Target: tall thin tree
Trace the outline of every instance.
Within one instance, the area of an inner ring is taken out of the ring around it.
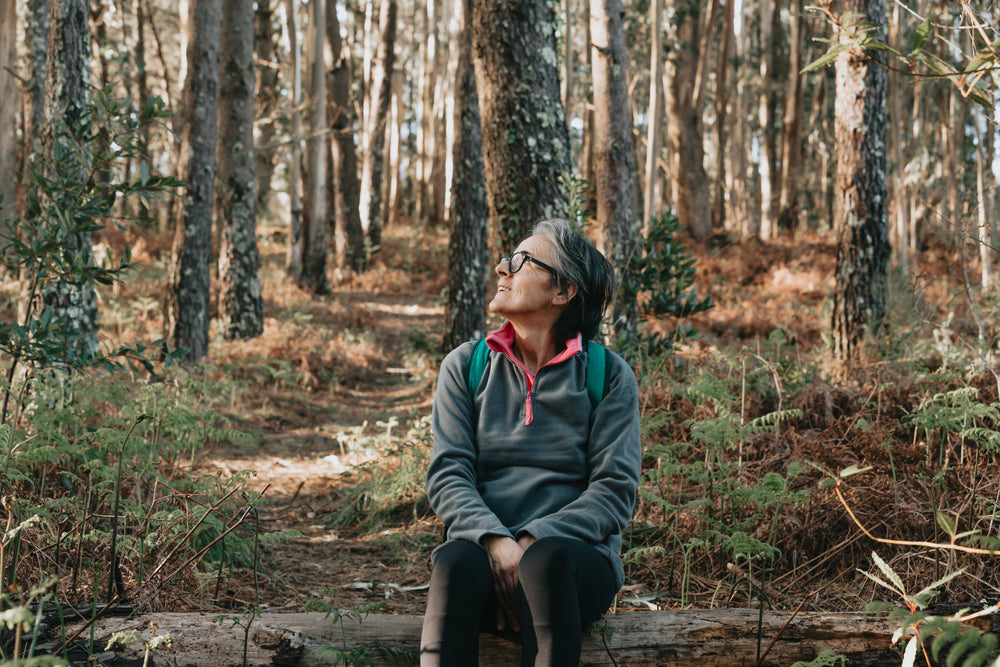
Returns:
[[[184,89],[180,167],[187,186],[183,209],[176,223],[169,277],[169,288],[166,315],[167,336],[174,348],[185,348],[187,360],[198,360],[208,353],[210,314],[211,249],[211,228],[213,207],[219,88],[221,0],[193,0],[188,25],[191,32],[188,40],[187,67]]]
[[[46,81],[46,113],[42,138],[45,153],[55,157],[83,138],[80,133],[89,102],[90,52],[89,9],[86,0],[54,0],[51,6],[49,53]],[[76,285],[68,281],[56,280],[47,283],[43,291],[44,302],[57,318],[63,318],[63,330],[75,337],[72,344],[78,352],[93,353],[98,351],[97,331],[98,327],[97,295],[91,282]],[[68,237],[65,252],[86,262],[91,261],[93,233],[79,230]],[[76,164],[76,178],[86,178],[85,165]],[[60,224],[57,220],[46,224]]]
[[[458,50],[456,101],[456,112],[459,117],[455,124],[454,159],[455,170],[452,185],[452,230],[449,246],[449,274],[445,332],[442,349],[449,350],[468,339],[483,335],[485,327],[486,281],[489,265],[487,256],[486,222],[482,212],[486,207],[486,198],[482,150],[482,139],[474,68],[471,56],[471,35],[467,28],[471,7],[471,0],[455,0],[456,9],[461,11],[459,19],[466,27],[458,32],[459,43],[454,45]]]
[[[219,254],[219,315],[227,338],[249,339],[263,333],[263,305],[260,274],[260,262],[256,234],[257,205],[254,144],[255,94],[254,41],[254,13],[252,5],[244,0],[223,0],[221,94],[219,109],[219,197],[222,233]]]
[[[397,0],[382,0],[380,11],[377,54],[371,66],[371,75],[369,80],[371,105],[363,131],[368,135],[365,142],[368,148],[363,158],[362,169],[360,211],[362,226],[365,230],[371,247],[376,248],[380,247],[383,222],[382,187],[387,123],[391,98],[392,76],[395,60],[397,20]]]
[[[360,204],[361,188],[358,173],[356,147],[356,116],[351,98],[352,82],[352,62],[350,48],[344,42],[334,0],[327,0],[327,37],[333,61],[329,76],[329,102],[331,142],[331,193],[334,223],[334,265],[339,270],[363,271],[367,265],[367,256]]]
[[[286,273],[295,281],[300,280],[302,268],[302,170],[302,61],[300,45],[300,29],[299,0],[286,0],[286,25],[290,56],[292,100],[288,162],[288,186],[290,206],[288,249],[286,257]]]
[[[0,0],[0,246],[6,246],[7,232],[7,221],[15,216],[18,150],[16,118],[19,99],[14,75],[15,59],[15,42],[17,21],[16,0]]]
[[[256,94],[258,133],[254,151],[257,185],[256,192],[258,213],[267,211],[272,188],[275,160],[278,150],[279,124],[278,111],[280,62],[279,58],[280,26],[275,20],[276,0],[258,0],[254,18],[254,47],[256,63]]]
[[[596,184],[597,218],[604,229],[604,251],[613,266],[619,283],[628,276],[629,264],[639,249],[641,238],[641,222],[638,216],[638,206],[634,203],[637,178],[630,123],[623,5],[620,0],[591,0],[592,72],[595,117],[594,140],[597,180]],[[612,324],[616,335],[628,337],[634,335],[638,321],[636,300],[622,297],[613,305]],[[626,294],[627,290],[619,290],[620,295]]]
[[[836,283],[832,319],[835,358],[842,360],[856,359],[863,336],[878,329],[885,314],[888,296],[887,269],[890,252],[887,223],[886,158],[886,69],[879,63],[879,54],[852,44],[837,57],[836,124],[837,168],[834,219],[837,235]],[[845,10],[866,20],[875,26],[885,26],[885,0],[848,0]]]
[[[321,0],[310,3],[311,10],[307,43],[309,56],[309,135],[306,143],[307,163],[305,183],[306,213],[303,223],[303,236],[302,269],[299,282],[317,294],[325,294],[330,291],[327,273],[327,242],[326,232],[329,210],[327,189],[328,129],[326,69],[324,60],[326,39],[326,2]]]
[[[672,0],[670,43],[667,47],[669,54],[664,72],[668,123],[667,134],[672,160],[673,200],[680,222],[696,240],[703,240],[711,234],[712,225],[709,189],[703,161],[704,151],[701,120],[700,96],[695,93],[701,89],[698,69],[701,26],[701,3],[696,0]]]
[[[651,0],[649,25],[651,34],[649,80],[649,99],[647,115],[647,139],[644,178],[644,202],[642,223],[647,225],[651,218],[658,215],[660,209],[658,189],[663,130],[663,103],[661,43],[663,0]]]

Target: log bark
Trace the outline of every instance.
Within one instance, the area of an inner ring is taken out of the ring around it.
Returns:
[[[893,628],[884,620],[864,617],[860,614],[801,613],[790,620],[790,612],[761,612],[751,609],[645,611],[607,615],[605,631],[597,628],[585,632],[581,665],[683,665],[687,667],[753,665],[775,636],[779,636],[761,664],[773,666],[811,660],[822,650],[829,649],[848,657],[848,664],[878,664],[879,658],[899,662],[887,652]],[[363,651],[372,665],[411,664],[416,663],[422,617],[373,614],[360,621],[345,617],[339,624],[320,613],[265,613],[251,622],[246,638],[246,665],[291,665],[308,666],[332,664],[335,651]],[[244,664],[244,630],[229,620],[214,622],[215,615],[207,613],[165,613],[129,618],[101,618],[93,625],[101,649],[113,632],[135,628],[146,642],[155,634],[170,634],[172,647],[158,649],[153,656],[156,666],[211,665],[218,667]],[[515,636],[483,634],[480,645],[480,665],[518,665],[520,649]],[[141,658],[144,649],[141,641],[114,656],[118,660]],[[69,627],[67,636],[80,627]],[[89,637],[89,628],[80,637]]]

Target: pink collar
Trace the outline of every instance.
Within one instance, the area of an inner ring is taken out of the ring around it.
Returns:
[[[512,325],[508,320],[502,327],[487,336],[487,344],[492,350],[503,353],[533,380],[534,377],[513,352],[514,336],[514,330]],[[578,333],[575,337],[568,339],[564,349],[558,353],[555,357],[545,364],[546,366],[558,364],[581,352],[583,347],[582,340],[582,335]]]

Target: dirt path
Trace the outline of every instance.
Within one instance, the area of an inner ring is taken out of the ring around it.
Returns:
[[[427,292],[416,290],[404,295],[361,289],[339,291],[327,305],[311,306],[315,335],[298,340],[311,377],[320,377],[329,369],[317,368],[313,359],[322,357],[322,348],[336,348],[328,357],[339,362],[330,382],[319,381],[307,387],[266,386],[252,396],[244,419],[256,437],[238,452],[221,449],[206,452],[203,466],[227,475],[246,468],[258,471],[250,486],[266,490],[266,503],[259,516],[262,533],[291,530],[302,534],[277,547],[264,550],[256,582],[251,568],[237,573],[214,603],[237,610],[256,600],[270,609],[301,610],[308,600],[323,600],[343,609],[380,601],[393,612],[422,613],[428,572],[426,562],[439,530],[433,519],[421,517],[387,523],[373,536],[336,525],[336,519],[350,499],[344,492],[347,486],[360,482],[357,467],[385,456],[386,434],[394,434],[394,443],[416,419],[430,412],[442,309]],[[273,313],[277,321],[287,314]]]

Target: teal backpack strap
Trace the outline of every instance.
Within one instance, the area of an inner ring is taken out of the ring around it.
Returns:
[[[485,338],[478,340],[469,361],[467,381],[470,397],[475,395],[475,392],[481,382],[489,356],[489,349]]]
[[[597,407],[605,395],[607,388],[606,356],[607,350],[601,345],[590,339],[588,343],[588,352],[586,374],[586,387],[592,407]]]

